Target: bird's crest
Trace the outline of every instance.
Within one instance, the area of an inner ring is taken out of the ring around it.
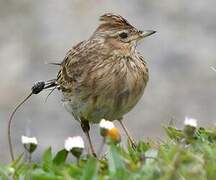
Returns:
[[[100,18],[100,23],[101,21],[99,28],[104,28],[106,27],[109,28],[107,27],[112,28],[127,28],[131,29],[129,28],[134,28],[128,21],[119,15],[116,15],[111,13],[107,13],[103,15]]]

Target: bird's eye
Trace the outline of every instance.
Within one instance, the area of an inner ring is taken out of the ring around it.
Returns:
[[[120,33],[119,36],[123,39],[127,38],[128,36],[128,34],[124,32]]]

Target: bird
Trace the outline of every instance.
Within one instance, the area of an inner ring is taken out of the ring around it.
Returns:
[[[149,78],[149,71],[145,59],[136,49],[138,43],[143,39],[157,32],[153,30],[147,30],[143,31],[139,30],[129,23],[126,19],[119,15],[111,13],[106,13],[99,17],[99,24],[89,39],[82,41],[70,49],[63,60],[60,64],[60,68],[56,80],[56,84],[62,95],[62,101],[65,108],[80,124],[83,131],[86,135],[90,146],[91,153],[96,156],[96,154],[89,134],[90,128],[90,124],[99,123],[101,119],[105,119],[111,121],[115,120],[119,121],[130,141],[135,147],[135,143],[122,121],[125,114],[132,110],[141,98]]]

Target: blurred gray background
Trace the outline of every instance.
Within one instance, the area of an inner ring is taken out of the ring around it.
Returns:
[[[131,1],[121,0],[61,0],[39,0],[35,1],[23,0],[0,0],[0,75],[1,79],[0,88],[0,161],[9,162],[9,157],[6,130],[9,114],[15,106],[29,91],[34,82],[41,80],[47,80],[55,77],[58,71],[58,67],[46,64],[46,62],[60,62],[71,47],[80,41],[88,38],[93,32],[97,26],[99,16],[106,12],[113,12],[121,15],[138,28],[156,30],[157,34],[148,38],[138,48],[141,53],[145,55],[150,71],[150,80],[142,99],[136,107],[125,116],[125,121],[132,135],[137,139],[147,138],[160,139],[165,135],[162,126],[172,120],[178,127],[182,126],[185,116],[196,118],[200,126],[211,127],[215,124],[216,86],[216,73],[210,69],[210,65],[216,66],[216,25],[215,20],[216,14],[215,7],[216,3],[212,0],[198,0],[194,1],[182,0],[165,0],[161,1],[153,0],[135,0]],[[45,103],[47,92],[34,96],[18,111],[13,122],[13,140],[16,154],[22,153],[23,149],[20,140],[21,135],[29,135],[36,136],[40,143],[34,158],[36,159],[43,150],[51,144],[55,152],[63,147],[64,139],[69,136],[78,135],[83,135],[79,125],[63,108],[60,95],[56,90]],[[94,125],[91,132],[94,144],[98,144],[100,138],[97,125]],[[126,136],[122,132],[123,140]]]

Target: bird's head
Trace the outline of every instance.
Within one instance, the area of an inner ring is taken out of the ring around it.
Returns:
[[[93,37],[103,39],[105,45],[110,46],[109,48],[122,51],[126,53],[128,52],[126,51],[133,51],[140,40],[151,35],[155,33],[157,31],[149,30],[143,31],[139,30],[131,25],[128,21],[119,15],[111,14],[112,13],[108,13],[103,15],[100,17],[100,23],[93,36]]]

